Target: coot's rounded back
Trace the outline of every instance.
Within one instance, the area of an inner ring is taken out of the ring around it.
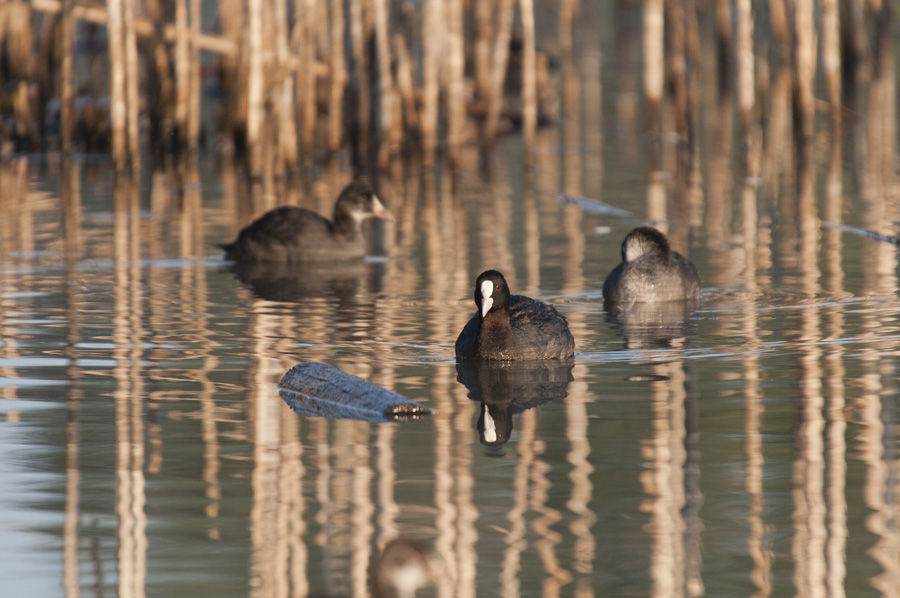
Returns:
[[[676,251],[671,250],[666,236],[655,228],[644,226],[631,230],[622,243],[622,262],[613,269],[604,282],[603,289],[605,305],[625,305],[669,301],[680,301],[699,302],[700,280],[696,269],[692,262]]]

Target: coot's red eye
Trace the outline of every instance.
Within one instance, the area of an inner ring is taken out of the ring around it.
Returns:
[[[500,290],[501,286],[498,282],[495,286],[495,290]]]

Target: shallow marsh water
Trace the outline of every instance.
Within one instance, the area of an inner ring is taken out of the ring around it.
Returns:
[[[766,137],[760,180],[745,181],[739,144],[729,142],[731,113],[704,115],[704,136],[689,177],[683,175],[669,139],[663,146],[663,171],[648,172],[648,141],[610,100],[628,86],[611,75],[602,119],[597,54],[585,51],[577,115],[539,133],[533,169],[522,169],[520,138],[509,136],[490,154],[490,177],[472,152],[458,171],[382,173],[378,190],[398,220],[377,230],[386,255],[348,272],[232,272],[216,248],[274,196],[245,200],[232,174],[202,160],[194,183],[177,190],[161,178],[138,189],[116,188],[104,165],[31,160],[26,201],[0,203],[0,574],[4,596],[362,596],[371,555],[394,535],[420,538],[435,546],[454,577],[423,596],[897,596],[900,592],[900,401],[897,378],[900,331],[896,246],[825,225],[834,222],[896,235],[898,189],[892,168],[879,170],[871,134],[895,116],[867,112],[836,148],[820,137],[809,172],[795,173],[791,149],[776,146],[785,131]],[[473,311],[472,281],[488,266],[503,270],[513,291],[553,302],[568,318],[577,343],[573,368],[547,374],[546,391],[516,402],[534,382],[502,370],[486,376],[500,387],[472,394],[454,361],[453,341]],[[628,230],[651,219],[696,263],[704,286],[700,311],[647,328],[607,316],[600,290]],[[275,389],[282,375],[299,361],[323,361],[432,407],[433,417],[403,425],[300,417],[284,404]],[[276,198],[326,212],[349,175],[340,167],[310,173],[305,189]],[[477,424],[487,394],[512,413],[510,439],[499,447],[482,444]],[[559,200],[560,195],[598,199],[633,215],[602,215]]]

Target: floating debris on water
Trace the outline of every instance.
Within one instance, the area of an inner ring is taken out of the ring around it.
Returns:
[[[304,362],[296,365],[283,376],[277,388],[282,399],[297,413],[310,417],[323,417],[331,419],[346,419],[373,422],[404,422],[420,420],[431,415],[432,410],[406,397],[373,384],[327,364],[315,362]]]

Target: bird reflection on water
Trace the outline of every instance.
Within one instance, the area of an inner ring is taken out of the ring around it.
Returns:
[[[513,427],[513,416],[526,410],[566,398],[569,383],[574,379],[572,373],[574,361],[506,362],[480,362],[468,361],[457,363],[457,380],[467,387],[469,399],[481,402],[480,414],[476,425],[481,443],[492,448],[500,447],[509,441]]]
[[[386,268],[384,261],[374,260],[346,260],[334,262],[256,262],[234,263],[230,267],[236,278],[249,288],[257,298],[273,301],[286,302],[296,302],[306,298],[333,296],[348,300],[363,294],[375,294],[382,290]]]

